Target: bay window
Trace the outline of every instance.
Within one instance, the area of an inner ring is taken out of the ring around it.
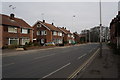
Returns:
[[[8,44],[9,45],[18,45],[19,43],[19,39],[17,38],[9,38],[8,41],[9,39]]]
[[[29,43],[30,41],[30,39],[28,38],[22,38],[22,45],[25,45],[25,43]]]

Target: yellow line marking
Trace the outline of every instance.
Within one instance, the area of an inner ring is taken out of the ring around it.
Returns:
[[[76,76],[78,72],[80,72],[90,61],[90,59],[91,61],[93,57],[97,54],[100,49],[98,49],[88,60],[84,63],[83,64],[83,65],[78,68],[75,72],[72,72],[74,73],[70,75],[67,80],[70,80]]]

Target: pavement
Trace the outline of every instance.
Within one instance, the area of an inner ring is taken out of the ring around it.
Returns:
[[[99,78],[100,79],[107,78],[111,79],[110,78],[114,80],[115,79],[119,80],[120,78],[120,56],[113,54],[111,49],[110,48],[109,49],[107,45],[103,44],[102,53],[102,59],[98,54],[93,61],[83,70],[81,71],[79,75],[76,76],[76,78]]]
[[[6,49],[2,50],[2,54],[0,54],[1,55],[3,56],[1,57],[6,57],[20,55],[29,54],[37,51],[46,50],[54,49],[59,48],[67,48],[72,46],[70,45],[71,46],[67,46],[59,47],[60,46],[52,47],[47,47],[45,48],[46,47],[42,48],[38,49],[40,48],[36,49],[26,50],[22,50],[10,49]],[[78,44],[74,46],[79,46],[81,44]]]

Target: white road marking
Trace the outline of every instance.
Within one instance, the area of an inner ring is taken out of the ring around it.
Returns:
[[[16,63],[11,63],[3,65],[3,67],[4,67],[15,64]]]
[[[42,78],[45,78],[57,72],[71,64],[72,63],[69,63],[56,70],[45,76]]]
[[[48,55],[39,57],[33,58],[35,59],[39,59],[47,57],[54,55],[56,54],[50,54],[52,55]]]
[[[80,59],[88,54],[84,54],[81,56],[77,58]]]

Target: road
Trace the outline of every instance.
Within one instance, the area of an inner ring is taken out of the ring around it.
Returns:
[[[94,52],[98,49],[99,44],[85,44],[83,45],[75,46],[63,48],[59,48],[46,50],[38,50],[33,52],[29,54],[20,55],[5,57],[4,56],[2,61],[3,63],[2,70],[3,70],[2,74],[3,78],[67,78],[79,67],[87,60],[91,57]]]

